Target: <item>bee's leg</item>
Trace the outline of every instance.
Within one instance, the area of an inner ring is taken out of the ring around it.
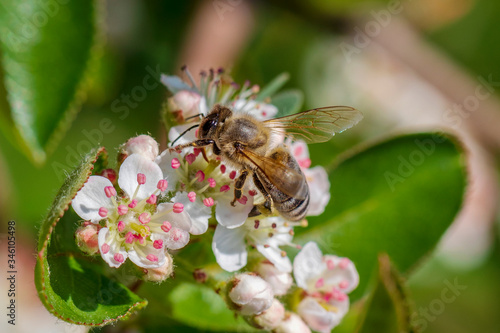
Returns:
[[[241,191],[244,185],[249,172],[248,170],[243,170],[238,178],[235,183],[234,197],[231,203],[232,206],[234,207],[237,200],[241,198],[242,194],[242,191]]]
[[[214,140],[210,139],[200,139],[202,140],[197,140],[187,144],[179,145],[176,146],[168,149],[170,153],[175,152],[179,152],[186,148],[191,147],[203,147],[211,145],[212,145],[216,146]]]
[[[204,147],[200,148],[202,155],[204,159],[207,163],[209,163],[208,156],[207,158],[206,152]]]
[[[272,200],[270,195],[267,191],[258,177],[256,173],[253,174],[253,179],[254,183],[257,188],[262,194],[264,196],[265,200],[264,204],[258,206],[265,208],[267,214],[272,212]],[[256,209],[259,211],[258,207],[256,205],[250,214]]]

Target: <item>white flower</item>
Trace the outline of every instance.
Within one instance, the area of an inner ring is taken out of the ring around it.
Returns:
[[[259,314],[258,315],[247,318],[248,322],[255,327],[266,330],[271,330],[277,327],[283,320],[285,315],[285,311],[284,307],[277,299],[273,299],[271,306],[266,310]]]
[[[188,90],[180,90],[168,99],[168,107],[171,112],[181,112],[183,119],[194,116],[200,113],[199,109],[201,98],[200,94],[196,92]]]
[[[278,112],[278,109],[274,105],[261,102],[256,102],[255,100],[239,99],[232,103],[232,108],[234,112],[244,112],[250,114],[260,121],[262,121],[274,118]]]
[[[324,211],[330,199],[330,183],[328,177],[328,175],[323,167],[317,166],[310,169],[311,162],[307,145],[304,141],[300,140],[292,141],[288,139],[284,142],[289,148],[292,155],[297,161],[306,178],[306,180],[309,186],[310,198],[310,202],[307,214],[309,216],[314,216],[321,215]]]
[[[309,328],[299,316],[294,313],[286,313],[283,321],[279,325],[273,332],[278,333],[311,333],[311,330]]]
[[[259,314],[268,309],[272,304],[274,297],[271,286],[261,278],[253,274],[247,273],[243,273],[235,276],[229,284],[231,288],[228,292],[228,297],[231,302],[230,306],[237,309],[239,313],[245,316]]]
[[[215,218],[221,225],[231,228],[243,225],[253,207],[253,198],[248,190],[244,189],[242,198],[232,206],[231,202],[234,197],[234,181],[237,175],[236,170],[231,170],[218,160],[214,158],[207,162],[199,149],[191,149],[181,153],[170,153],[166,149],[156,161],[169,181],[168,191],[177,191],[173,201],[182,203],[186,211],[191,217],[192,223],[191,234],[203,234],[208,229],[208,222],[212,214],[212,206],[215,206]]]
[[[286,294],[292,285],[293,281],[291,274],[287,272],[282,271],[276,268],[274,264],[267,260],[265,260],[260,262],[254,267],[254,271],[272,286],[275,296],[281,296]]]
[[[118,267],[128,258],[136,265],[143,268],[158,268],[164,265],[168,260],[164,249],[180,249],[188,243],[191,226],[189,215],[183,211],[183,205],[179,203],[163,203],[157,204],[157,196],[167,188],[167,183],[158,165],[149,159],[139,154],[132,154],[125,159],[119,170],[118,184],[123,192],[123,196],[119,196],[115,188],[107,178],[100,176],[91,176],[72,201],[73,208],[78,215],[85,220],[96,224],[103,223],[98,235],[98,243],[101,256],[111,267]]]
[[[131,138],[126,143],[123,148],[123,152],[126,156],[134,154],[140,154],[149,159],[153,161],[157,157],[159,153],[158,143],[149,135],[139,135],[139,136]]]
[[[353,263],[348,259],[330,255],[323,256],[315,242],[309,242],[304,247],[297,255],[294,260],[293,267],[293,271],[296,283],[300,288],[304,289],[305,297],[299,304],[297,311],[311,329],[321,332],[329,332],[340,323],[342,319],[348,311],[349,307],[349,300],[347,294],[357,287],[359,280],[359,276]]]
[[[285,272],[291,272],[292,268],[290,259],[286,256],[286,252],[282,251],[279,247],[283,245],[292,245],[293,231],[292,226],[301,225],[301,223],[288,222],[281,217],[278,216],[274,217],[267,217],[260,219],[251,218],[247,219],[244,225],[238,228],[229,228],[222,225],[217,226],[213,237],[212,248],[218,264],[226,271],[236,271],[247,265],[247,244],[253,246],[272,263],[273,263],[278,270]]]

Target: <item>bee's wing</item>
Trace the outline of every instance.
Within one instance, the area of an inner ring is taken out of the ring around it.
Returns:
[[[249,150],[243,150],[242,154],[263,173],[272,184],[279,190],[289,196],[299,199],[305,199],[298,197],[299,192],[301,192],[302,185],[305,180],[302,174],[290,168],[271,158],[256,154]]]
[[[363,117],[361,112],[351,107],[345,106],[331,106],[313,109],[288,116],[268,120],[264,122],[264,125],[274,132],[284,135],[303,140],[308,144],[328,141],[335,133],[339,133],[357,124]]]

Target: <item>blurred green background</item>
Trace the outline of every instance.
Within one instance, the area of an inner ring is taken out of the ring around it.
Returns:
[[[379,22],[380,32],[369,38],[370,46],[360,47],[351,62],[342,52],[341,42],[355,45],[356,33],[370,22],[377,22],[375,13],[389,9],[395,2],[357,0],[271,1],[168,1],[110,0],[93,3],[88,13],[78,1],[69,1],[83,8],[71,24],[75,30],[81,25],[86,42],[62,41],[60,45],[78,45],[87,53],[88,64],[79,74],[90,82],[79,94],[83,103],[67,131],[59,131],[44,162],[35,163],[19,145],[10,119],[4,81],[1,88],[0,180],[0,216],[2,221],[16,220],[28,266],[34,256],[38,224],[45,215],[65,175],[75,164],[77,156],[87,152],[90,136],[109,149],[112,161],[119,145],[135,134],[149,133],[160,140],[166,136],[159,113],[167,92],[161,84],[146,92],[146,96],[124,108],[125,100],[152,70],[175,74],[184,63],[196,73],[202,66],[223,66],[230,70],[236,82],[247,80],[263,85],[282,72],[290,73],[291,78],[286,87],[299,89],[305,92],[304,109],[330,104],[351,105],[362,110],[366,117],[361,126],[325,144],[310,146],[313,164],[322,164],[358,143],[401,131],[426,117],[434,120],[421,124],[426,128],[447,127],[442,115],[448,109],[437,102],[435,112],[402,97],[406,91],[423,100],[438,95],[450,105],[472,93],[479,76],[500,81],[500,29],[498,22],[500,2],[492,0],[425,0],[396,2],[402,10],[390,16],[385,27]],[[470,200],[471,210],[480,213],[467,215],[470,230],[483,229],[479,237],[474,231],[458,246],[441,248],[424,263],[408,283],[416,312],[430,311],[423,332],[500,332],[500,324],[496,317],[500,307],[500,256],[497,227],[497,178],[500,135],[490,128],[499,127],[500,111],[496,97],[492,97],[466,118],[463,126],[454,128],[465,141],[472,140],[489,172],[477,172],[487,178],[474,187],[479,199]],[[33,69],[40,77],[37,87],[46,93],[47,99],[62,98],[63,112],[51,121],[52,125],[63,118],[73,96],[64,96],[65,90],[51,91],[52,77],[67,69],[64,61],[51,67],[22,56],[19,63],[33,62]],[[0,0],[2,79],[12,74],[8,59],[16,59],[16,51],[8,47],[14,5],[9,0]],[[468,287],[442,309],[436,305],[447,282],[456,280]],[[60,51],[49,43],[46,48],[31,51],[59,56]],[[465,264],[460,264],[460,257],[471,248],[480,248]],[[103,118],[110,119],[113,130],[97,131]],[[397,102],[398,109],[390,113],[382,108]],[[36,5],[37,1],[25,1],[28,5],[16,15]],[[58,15],[67,15],[62,0]],[[419,111],[407,112],[405,103]],[[403,53],[404,49],[417,50],[410,55]],[[69,63],[83,55],[79,51]],[[390,85],[398,82],[399,91]],[[85,14],[91,17],[86,25]]]

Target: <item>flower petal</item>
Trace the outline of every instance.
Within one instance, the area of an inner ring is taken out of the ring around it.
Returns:
[[[135,243],[133,247],[128,251],[129,259],[136,265],[143,268],[158,268],[164,265],[167,259],[163,248],[158,249],[154,248],[153,244],[151,243],[144,246],[139,244]],[[148,259],[149,255],[154,256],[155,260]]]
[[[267,248],[263,245],[257,244],[256,247],[259,252],[267,258],[270,262],[274,264],[277,269],[282,272],[286,272],[288,273],[292,271],[292,265],[290,259],[286,256],[281,256],[282,252],[279,248],[272,246]]]
[[[226,195],[222,196],[217,199],[217,203],[215,211],[215,216],[217,221],[223,226],[229,228],[235,228],[240,226],[246,222],[248,215],[253,208],[253,196],[247,195],[247,199],[245,205],[237,201],[234,207],[230,204],[233,198],[233,191],[228,191]]]
[[[163,175],[159,166],[154,162],[139,154],[132,154],[125,159],[120,168],[119,173],[118,183],[120,187],[128,196],[132,198],[138,186],[137,175],[140,173],[146,175],[146,180],[145,184],[139,186],[139,189],[134,199],[141,200],[147,198],[157,189],[157,185],[159,180],[163,179]]]
[[[293,272],[297,285],[302,288],[308,290],[308,282],[322,274],[322,273],[326,267],[322,260],[322,254],[320,250],[315,242],[308,242],[297,255],[294,260],[293,265]]]
[[[180,162],[183,158],[181,154],[175,153],[171,153],[167,150],[165,150],[157,157],[155,161],[159,166],[162,172],[164,177],[168,182],[168,186],[166,190],[167,192],[175,190],[177,185],[179,182],[179,175],[176,170],[172,166],[172,159],[177,158]]]
[[[195,235],[199,235],[207,232],[209,220],[212,215],[212,208],[204,205],[200,196],[198,196],[194,202],[190,201],[186,192],[180,192],[172,199],[174,202],[178,202],[184,204],[184,210],[189,216],[191,220],[191,227],[188,233]]]
[[[302,317],[309,327],[313,330],[324,333],[329,333],[333,328],[339,324],[347,311],[345,309],[349,307],[349,303],[348,299],[338,304],[337,311],[338,312],[328,311],[323,307],[312,297],[305,297],[300,303],[297,310],[298,314]]]
[[[172,212],[174,204],[172,203],[162,203],[158,204],[156,213],[152,217],[150,221],[162,224],[164,220],[170,222],[172,226],[186,231],[190,230],[192,226],[192,222],[190,217],[188,213],[184,209],[184,211],[180,213],[176,213]],[[172,213],[162,214],[162,213],[170,210]]]
[[[246,231],[244,227],[230,229],[226,228],[221,225],[218,225],[215,231],[212,244],[212,249],[218,263],[225,271],[233,272],[243,268],[247,263],[247,253],[245,239]]]
[[[309,207],[307,213],[308,216],[314,216],[321,215],[324,211],[330,199],[330,183],[328,177],[328,175],[323,167],[317,166],[312,168],[304,170],[304,174],[308,183],[309,187],[310,195],[310,202]]]
[[[103,228],[99,231],[98,238],[98,242],[101,255],[103,259],[110,267],[117,268],[123,264],[127,258],[128,254],[126,250],[122,247],[120,245],[110,233],[109,228]],[[121,254],[124,261],[118,261],[114,258],[116,254]],[[109,250],[104,254],[103,247],[105,243],[109,246]]]
[[[96,223],[103,218],[99,214],[99,208],[104,207],[109,210],[114,209],[112,200],[105,195],[104,188],[107,186],[113,186],[111,182],[107,178],[100,176],[91,176],[80,190],[72,201],[72,206],[75,212],[83,219]]]
[[[181,137],[179,138],[180,135],[186,130],[194,125],[196,125],[192,123],[185,123],[185,124],[174,126],[169,130],[168,135],[169,142],[171,143],[175,141],[175,145],[177,145],[189,143],[196,140],[196,127],[191,130],[187,132]]]
[[[164,242],[164,246],[169,249],[174,250],[180,249],[187,245],[190,239],[190,235],[188,231],[176,227],[172,227],[169,231],[161,234],[156,234],[151,238],[157,239],[162,239]]]
[[[182,90],[196,91],[195,89],[191,87],[187,84],[179,77],[177,76],[161,74],[160,80],[167,88],[172,94],[174,94]]]
[[[359,275],[357,271],[353,262],[346,258],[342,258],[337,256],[331,255],[326,255],[322,258],[327,267],[333,267],[330,269],[325,270],[322,276],[324,280],[325,285],[337,286],[342,283],[348,283],[340,290],[345,293],[350,292],[356,288],[359,282]]]

